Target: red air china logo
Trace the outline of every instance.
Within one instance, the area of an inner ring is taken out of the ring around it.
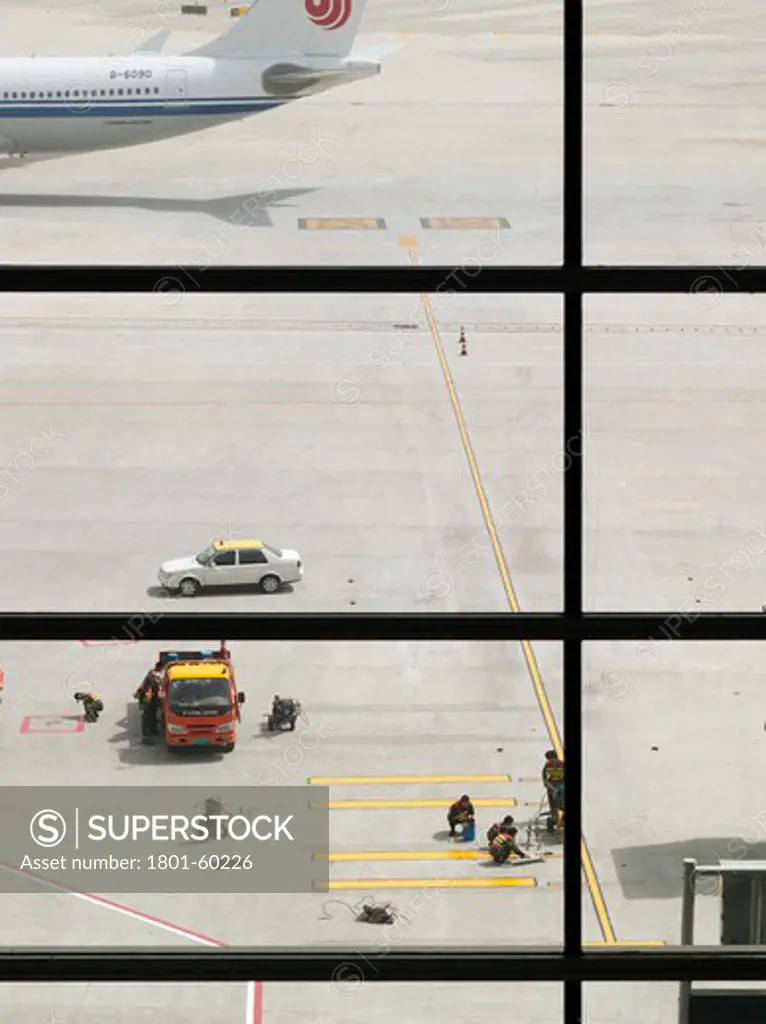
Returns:
[[[305,0],[305,7],[308,17],[318,26],[329,31],[338,29],[345,25],[351,14],[352,0]]]

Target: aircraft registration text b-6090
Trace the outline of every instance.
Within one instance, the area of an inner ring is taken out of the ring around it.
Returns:
[[[118,71],[114,69],[110,71],[110,79],[114,79],[120,77],[126,79],[144,79],[152,77],[152,69],[127,69],[123,71]]]

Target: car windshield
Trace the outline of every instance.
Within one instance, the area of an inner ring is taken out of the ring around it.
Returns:
[[[215,555],[215,550],[212,544],[195,556],[196,561],[201,565],[205,566],[209,564],[212,559]]]
[[[231,707],[228,678],[196,678],[175,680],[171,683],[169,699],[170,711],[179,715],[222,714]]]
[[[278,558],[283,558],[283,551],[280,549],[270,545],[264,544],[262,545],[262,549]]]

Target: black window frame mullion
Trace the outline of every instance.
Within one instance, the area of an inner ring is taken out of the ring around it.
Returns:
[[[563,298],[563,529],[563,612],[571,617],[583,615],[583,368],[582,293],[566,292]],[[583,896],[581,887],[582,785],[582,648],[580,640],[567,640],[563,650],[563,731],[567,784],[564,841],[563,933],[565,958],[580,962],[583,954]],[[565,0],[563,42],[563,270],[568,273],[582,273],[584,224],[583,103],[583,0]],[[582,979],[564,981],[564,1020],[569,1024],[580,1024],[584,1004]]]

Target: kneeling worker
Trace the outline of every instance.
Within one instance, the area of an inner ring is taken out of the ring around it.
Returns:
[[[447,818],[450,836],[455,836],[456,832],[456,826],[459,824],[463,825],[470,824],[475,822],[475,813],[473,805],[468,794],[463,794],[461,798],[453,803],[449,808]]]
[[[514,823],[513,817],[508,815],[502,821],[492,826],[487,834],[490,853],[497,862],[503,862],[512,854],[520,858],[526,858],[530,855],[521,849],[515,840],[519,830]]]
[[[494,823],[487,832],[487,841],[489,846],[499,834],[505,834],[513,838],[517,835],[518,830],[514,822],[514,818],[510,815],[506,815],[502,821]]]
[[[89,722],[96,722],[104,707],[103,703],[96,695],[89,692],[79,692],[74,695],[74,699],[82,704],[85,718]]]

